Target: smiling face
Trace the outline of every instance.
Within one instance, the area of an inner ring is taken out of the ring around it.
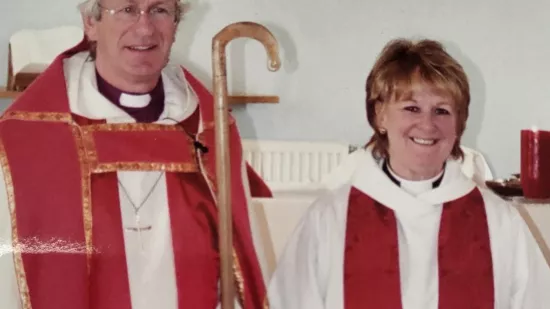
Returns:
[[[459,160],[463,158],[460,139],[465,130],[469,114],[470,94],[468,78],[462,66],[448,53],[440,42],[427,39],[416,41],[405,39],[396,39],[387,43],[378,57],[367,78],[366,85],[366,101],[367,119],[374,132],[367,145],[375,158],[388,160],[392,169],[401,177],[411,180],[430,179],[440,173],[447,159]]]
[[[432,87],[421,84],[412,88],[409,96],[394,102],[380,103],[380,112],[377,112],[379,128],[387,133],[389,162],[393,171],[402,177],[412,180],[428,179],[434,177],[441,172],[445,161],[449,158],[457,139],[457,117],[454,102],[450,96],[441,91],[437,91]]]
[[[86,16],[84,18],[85,31],[89,39],[97,42],[96,57],[96,66],[101,76],[114,86],[128,92],[146,92],[151,90],[157,83],[162,70],[167,63],[171,47],[175,39],[177,24],[174,18],[176,6],[176,0],[102,0],[100,6],[101,16],[99,20]],[[150,13],[139,15],[140,10]],[[108,11],[117,12],[112,14]]]

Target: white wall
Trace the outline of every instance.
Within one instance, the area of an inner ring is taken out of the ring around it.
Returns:
[[[550,130],[550,88],[546,77],[550,67],[550,2],[541,0],[510,1],[502,0],[415,0],[270,0],[193,0],[192,10],[182,24],[174,49],[173,60],[183,63],[209,85],[211,74],[211,39],[217,31],[232,22],[248,20],[266,25],[279,40],[284,65],[278,73],[267,72],[265,53],[259,43],[251,40],[232,41],[228,51],[229,87],[235,92],[245,91],[252,94],[277,94],[282,102],[276,105],[249,105],[235,111],[243,136],[249,138],[298,140],[319,140],[363,143],[372,132],[366,123],[364,108],[364,82],[370,68],[380,50],[387,41],[396,37],[426,37],[442,40],[452,54],[460,60],[471,78],[472,102],[464,144],[479,150],[486,155],[497,176],[504,177],[519,171],[519,130],[534,125]],[[40,1],[36,0],[3,1],[0,5],[0,85],[5,83],[7,43],[10,33],[21,28],[44,27],[66,24],[79,24],[75,0]]]

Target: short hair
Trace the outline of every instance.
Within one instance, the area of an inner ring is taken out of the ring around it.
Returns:
[[[82,15],[86,17],[91,17],[97,21],[101,20],[102,15],[102,11],[100,8],[100,0],[86,0],[79,4],[78,7]],[[175,20],[174,21],[177,25],[182,19],[184,14],[187,10],[187,6],[180,0],[175,0],[176,8]],[[96,56],[96,42],[89,42],[90,59],[94,60]]]
[[[78,7],[80,11],[84,16],[91,17],[97,20],[101,20],[101,14],[102,12],[99,5],[100,0],[85,0],[84,2],[80,3]],[[175,0],[176,7],[175,22],[179,23],[183,17],[184,12],[186,7],[181,0]]]
[[[443,92],[451,97],[456,111],[457,122],[457,139],[450,155],[456,159],[462,159],[464,155],[460,145],[460,139],[465,129],[469,111],[470,95],[468,78],[461,65],[451,56],[447,52],[440,42],[426,39],[415,41],[407,39],[395,39],[386,44],[376,61],[366,81],[366,101],[367,119],[374,132],[366,147],[373,145],[373,155],[379,158],[388,158],[388,140],[387,135],[380,131],[376,113],[383,105],[409,98],[412,94],[413,86],[423,83]]]

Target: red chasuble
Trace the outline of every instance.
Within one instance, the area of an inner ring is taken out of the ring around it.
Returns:
[[[43,309],[130,309],[131,305],[116,172],[128,170],[165,170],[172,232],[179,309],[214,308],[218,301],[219,257],[217,245],[217,210],[213,195],[216,191],[215,147],[212,95],[191,75],[185,70],[186,77],[199,98],[199,106],[205,130],[197,135],[197,139],[210,150],[206,153],[196,152],[191,139],[185,130],[189,124],[184,122],[180,126],[151,124],[108,124],[83,118],[70,113],[63,71],[63,59],[87,48],[85,42],[59,56],[53,63],[14,103],[2,117],[0,123],[0,158],[6,182],[13,227],[13,245],[20,250],[15,255],[16,272],[24,308]],[[265,288],[253,244],[241,172],[241,143],[236,125],[233,119],[230,125],[230,143],[235,271],[237,296],[243,308],[262,308]],[[269,190],[257,175],[251,174],[260,192],[270,196]]]
[[[379,203],[353,187],[350,193],[346,235],[344,266],[344,309],[372,308],[381,309],[402,309],[399,264],[398,237],[396,219],[393,210]],[[463,309],[467,308],[494,309],[494,294],[492,260],[488,227],[483,199],[480,192],[476,189],[467,195],[454,201],[444,204],[440,223],[438,253],[439,291],[439,309]]]

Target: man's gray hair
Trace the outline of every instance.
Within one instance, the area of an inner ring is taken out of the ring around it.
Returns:
[[[101,12],[99,9],[99,0],[86,0],[78,5],[78,7],[80,11],[83,15],[88,17],[92,17],[97,20],[101,19],[100,18]]]
[[[90,17],[100,21],[101,17],[101,12],[99,0],[86,0],[77,6],[84,17]],[[182,3],[182,0],[175,0],[176,6],[176,14],[174,22],[178,25],[181,20],[185,11],[187,11],[188,4]],[[95,60],[96,56],[97,43],[94,41],[90,41],[89,44],[90,59]]]
[[[86,0],[79,4],[78,7],[80,11],[84,16],[93,18],[96,20],[100,20],[101,18],[100,0]],[[182,18],[185,10],[187,12],[187,5],[180,0],[175,0],[176,6],[176,11],[175,22],[178,23]]]

